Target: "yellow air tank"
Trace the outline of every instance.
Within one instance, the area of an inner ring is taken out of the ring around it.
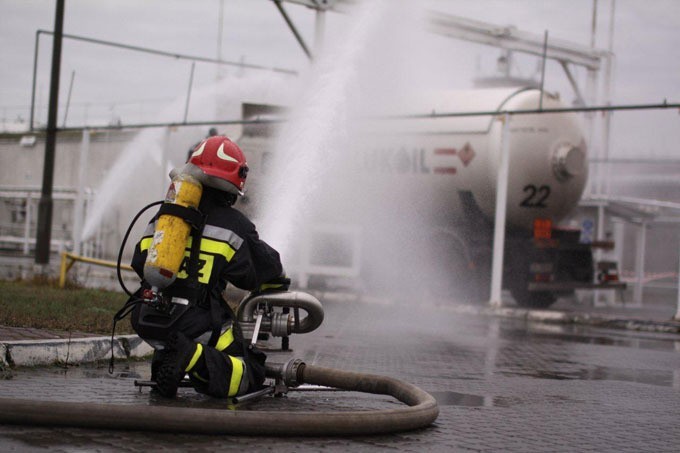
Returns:
[[[157,219],[152,242],[149,248],[144,267],[144,278],[152,287],[156,291],[164,288],[173,283],[180,269],[184,256],[191,230],[191,226],[183,219],[174,215],[164,214]],[[180,173],[173,177],[164,202],[197,209],[202,195],[202,184],[191,175]]]

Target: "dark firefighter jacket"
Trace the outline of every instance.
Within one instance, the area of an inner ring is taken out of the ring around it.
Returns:
[[[195,301],[201,307],[210,309],[211,302],[222,304],[221,294],[228,282],[241,289],[252,291],[256,290],[262,285],[281,276],[283,272],[282,266],[278,252],[259,238],[255,226],[239,211],[227,204],[221,196],[221,192],[205,187],[198,210],[207,217],[200,244],[200,252],[198,256],[198,289],[194,290],[187,271],[189,262],[191,238],[187,244],[185,250],[185,257],[175,282],[163,291],[165,296],[180,297]],[[142,279],[143,271],[148,249],[152,241],[155,222],[154,217],[136,246],[131,265]]]

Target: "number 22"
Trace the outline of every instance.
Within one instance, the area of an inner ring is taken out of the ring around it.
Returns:
[[[523,190],[527,195],[520,204],[521,207],[536,208],[546,208],[547,206],[546,202],[551,192],[550,186],[544,185],[537,188],[534,184],[529,184],[524,187]]]

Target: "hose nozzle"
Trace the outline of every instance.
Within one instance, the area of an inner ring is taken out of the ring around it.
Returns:
[[[282,381],[287,387],[296,387],[303,383],[302,375],[305,365],[305,364],[301,359],[293,358],[284,363],[265,363],[265,374],[267,377]]]

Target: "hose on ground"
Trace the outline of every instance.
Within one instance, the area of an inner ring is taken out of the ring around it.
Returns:
[[[53,426],[66,426],[86,428],[214,434],[230,434],[264,436],[335,436],[381,434],[424,428],[434,422],[439,412],[437,402],[430,394],[411,384],[390,377],[366,374],[301,364],[296,370],[298,382],[338,388],[344,390],[389,395],[406,404],[395,409],[333,412],[249,411],[149,406],[91,403],[65,402],[0,398],[0,423]]]

